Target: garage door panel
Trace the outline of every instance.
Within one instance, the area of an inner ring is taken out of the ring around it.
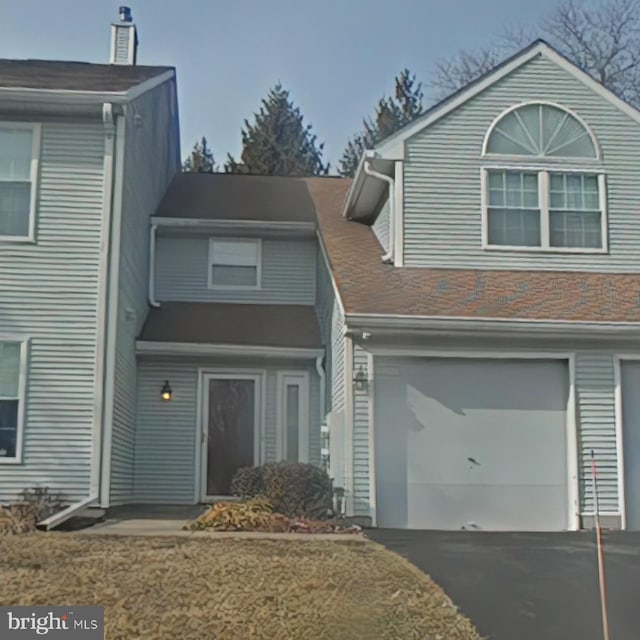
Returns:
[[[628,361],[621,364],[622,396],[623,445],[624,449],[624,472],[626,519],[627,528],[633,530],[640,530],[640,363]]]
[[[375,412],[377,516],[379,526],[457,529],[472,523],[483,529],[563,529],[567,523],[566,419],[567,367],[559,362],[413,359],[384,363],[376,372],[376,405]]]

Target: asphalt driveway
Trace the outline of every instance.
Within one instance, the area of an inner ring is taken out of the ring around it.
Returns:
[[[499,533],[390,530],[379,529],[366,532],[371,538],[408,559],[432,577],[475,624],[482,635],[492,640],[602,640],[602,632],[594,534],[590,532],[560,533]],[[608,588],[611,640],[638,640],[640,636],[640,533],[615,532],[605,535],[605,566]]]

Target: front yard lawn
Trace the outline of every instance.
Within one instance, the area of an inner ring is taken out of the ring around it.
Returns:
[[[140,538],[89,536],[66,533],[35,534],[0,538],[0,602],[4,605],[55,605],[104,604],[107,640],[156,639],[239,640],[282,639],[305,640],[355,640],[361,638],[380,640],[475,640],[479,638],[471,623],[458,613],[443,591],[404,559],[370,542],[226,540],[175,538]]]

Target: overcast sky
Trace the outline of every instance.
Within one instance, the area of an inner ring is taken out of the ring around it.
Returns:
[[[435,59],[449,55],[462,47],[472,47],[488,42],[504,23],[533,24],[546,14],[558,0],[387,0],[178,0],[132,0],[129,4],[140,35],[139,64],[176,65],[178,78],[183,156],[199,136],[207,135],[218,161],[224,161],[227,152],[239,153],[241,125],[259,106],[260,100],[279,79],[317,132],[334,170],[347,138],[359,128],[363,115],[370,113],[381,94],[392,90],[393,77],[406,65],[426,82]],[[107,0],[0,0],[0,58],[33,58],[109,62],[109,23],[117,16],[118,3]]]

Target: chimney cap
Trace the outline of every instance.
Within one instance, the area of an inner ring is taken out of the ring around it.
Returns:
[[[119,15],[120,19],[122,22],[131,23],[132,19],[131,8],[127,6],[120,6],[119,9]]]

